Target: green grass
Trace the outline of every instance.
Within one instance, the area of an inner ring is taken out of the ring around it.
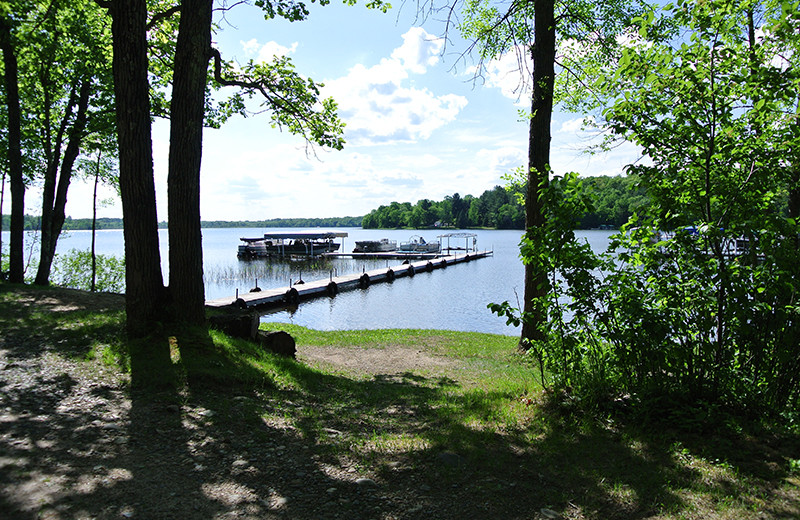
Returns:
[[[169,349],[174,378],[186,403],[201,399],[205,407],[214,407],[227,428],[251,428],[254,448],[264,427],[298,438],[327,465],[343,460],[380,478],[392,479],[398,463],[432,488],[468,485],[475,496],[490,501],[502,496],[557,510],[565,518],[698,518],[721,519],[796,518],[800,513],[800,440],[797,433],[756,425],[735,430],[712,424],[700,435],[675,423],[647,431],[621,417],[599,417],[556,403],[540,389],[534,368],[515,352],[516,338],[498,335],[421,330],[321,331],[285,324],[268,324],[261,327],[290,332],[299,349],[321,347],[355,355],[358,351],[408,348],[448,360],[443,366],[420,370],[371,373],[324,364],[310,364],[273,355],[252,342],[230,338],[216,331],[186,330],[136,347]],[[31,330],[40,349],[89,365],[118,364],[123,371],[131,369],[122,331],[125,319],[121,312],[80,310],[55,312],[47,307],[30,307],[31,292],[0,283],[0,326],[8,338],[23,342]],[[469,464],[452,470],[435,462],[441,452],[455,452]]]

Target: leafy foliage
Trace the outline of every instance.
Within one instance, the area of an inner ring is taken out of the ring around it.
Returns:
[[[778,202],[782,194],[798,189],[791,179],[798,166],[786,147],[800,145],[794,132],[797,90],[787,95],[784,87],[797,84],[797,53],[777,51],[797,48],[798,32],[781,41],[773,27],[798,26],[791,9],[767,3],[759,6],[727,0],[666,6],[668,21],[651,16],[641,18],[643,40],[626,47],[616,76],[606,81],[613,103],[604,113],[612,131],[641,146],[650,162],[631,167],[652,204],[641,209],[614,239],[609,253],[597,256],[575,244],[568,223],[587,209],[578,183],[568,177],[543,190],[549,210],[542,231],[523,244],[523,258],[549,272],[549,295],[535,301],[534,310],[547,315],[547,322],[539,326],[546,340],[530,349],[552,378],[552,385],[594,402],[629,396],[641,402],[698,402],[737,407],[759,415],[794,411],[800,399],[800,321],[796,302],[800,287],[797,220],[786,217]],[[764,21],[761,44],[749,37],[747,11],[757,9]],[[530,318],[506,302],[491,307],[514,323]],[[686,29],[676,38],[666,38],[662,27],[669,24]]]
[[[468,194],[463,198],[457,193],[437,202],[426,199],[419,200],[416,204],[393,202],[387,206],[381,206],[364,216],[362,223],[363,228],[399,228],[403,227],[420,228],[439,226],[462,228],[475,227],[492,227],[502,229],[521,229],[524,225],[524,209],[503,187],[497,186],[493,189],[485,191],[478,199]]]
[[[90,252],[73,249],[65,254],[57,255],[53,275],[54,283],[61,286],[90,291],[92,284],[92,261]],[[125,289],[125,267],[124,260],[112,255],[106,255],[98,254],[96,258],[97,267],[96,290],[102,292],[110,292],[123,293]]]
[[[506,302],[489,304],[489,309],[516,325],[534,315],[548,317],[539,325],[543,340],[531,342],[527,340],[527,352],[537,360],[542,376],[542,385],[547,387],[546,374],[552,378],[550,384],[560,388],[573,386],[588,387],[595,385],[583,385],[585,378],[591,378],[596,383],[602,382],[602,363],[595,363],[591,356],[586,356],[586,343],[594,340],[584,333],[588,325],[587,320],[595,311],[595,298],[601,282],[596,275],[598,269],[610,267],[609,259],[593,253],[588,243],[576,241],[574,230],[581,215],[592,209],[591,198],[581,179],[574,172],[561,177],[555,177],[541,186],[542,199],[548,209],[543,226],[530,229],[522,238],[521,251],[523,262],[549,274],[541,296],[533,301],[529,312],[522,312]]]
[[[303,77],[294,70],[294,65],[288,56],[276,57],[270,63],[258,63],[251,60],[236,71],[230,64],[226,64],[227,73],[223,74],[221,56],[215,52],[216,58],[214,80],[219,86],[234,86],[240,89],[222,106],[225,113],[237,113],[244,116],[269,110],[273,128],[286,129],[291,133],[304,136],[309,142],[339,150],[344,146],[343,130],[345,125],[338,117],[336,102],[332,98],[320,99],[320,88],[325,85]],[[251,112],[246,101],[257,96],[261,98],[260,109]]]
[[[498,186],[486,191],[479,197],[454,195],[437,202],[426,199],[419,200],[416,204],[393,202],[373,210],[364,217],[363,228],[396,228],[403,227],[420,228],[433,227],[436,222],[460,228],[470,228],[525,229],[524,202],[515,195],[525,192],[525,181],[521,180],[510,190]],[[624,224],[635,211],[648,203],[643,190],[638,187],[638,176],[600,176],[583,178],[581,182],[592,199],[592,210],[573,223],[576,229],[589,229],[602,227],[617,228]]]

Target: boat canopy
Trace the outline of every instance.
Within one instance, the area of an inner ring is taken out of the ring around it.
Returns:
[[[450,233],[436,236],[438,238],[466,238],[477,237],[477,234],[468,232],[453,232],[455,233]]]
[[[348,237],[348,232],[292,232],[288,233],[264,233],[264,239],[270,239],[315,240],[341,238]]]
[[[446,251],[454,250],[477,251],[477,234],[469,232],[455,232],[439,235],[437,237],[442,245],[442,248]],[[450,247],[450,238],[457,239],[465,239],[464,247]],[[446,245],[443,239],[446,239]],[[470,239],[472,240],[470,245]]]

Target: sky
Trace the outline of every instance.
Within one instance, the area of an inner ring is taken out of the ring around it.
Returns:
[[[231,119],[220,129],[205,129],[201,178],[201,216],[203,220],[259,220],[277,218],[361,216],[392,201],[416,203],[420,199],[440,200],[453,193],[477,195],[504,183],[502,176],[527,162],[527,123],[518,113],[530,106],[528,93],[519,90],[519,75],[514,58],[493,62],[482,79],[475,81],[474,60],[465,53],[469,45],[452,30],[446,43],[441,37],[445,25],[434,17],[421,22],[410,4],[383,13],[366,9],[362,3],[355,6],[309,4],[310,15],[306,21],[291,23],[280,20],[265,21],[257,8],[243,4],[216,18],[222,27],[212,39],[224,58],[243,63],[249,60],[271,60],[273,55],[289,55],[299,73],[325,84],[322,95],[337,100],[341,119],[346,123],[344,150],[338,151],[315,147],[309,150],[303,138],[271,127],[268,115]],[[589,156],[584,151],[592,136],[581,131],[581,115],[557,112],[553,117],[551,165],[556,174],[577,170],[581,175],[616,175],[637,158],[634,148],[626,145],[606,154]],[[167,219],[166,186],[169,129],[166,121],[156,121],[152,130],[159,221]],[[75,181],[71,186],[66,214],[74,218],[91,218],[92,186]],[[120,201],[98,209],[99,217],[122,217]],[[26,197],[28,213],[40,214],[40,197],[32,190]],[[114,193],[106,189],[101,198],[112,198]]]

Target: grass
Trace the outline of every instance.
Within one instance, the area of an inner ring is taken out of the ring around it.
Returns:
[[[320,331],[287,324],[269,324],[261,327],[290,332],[299,348],[321,347],[355,355],[364,350],[414,349],[449,361],[441,367],[395,372],[356,372],[325,364],[309,364],[276,356],[247,341],[230,338],[219,332],[186,331],[169,338],[171,362],[181,384],[190,386],[192,394],[210,394],[226,420],[237,421],[249,428],[264,427],[291,432],[329,464],[345,460],[355,468],[368,468],[379,478],[391,479],[398,463],[432,488],[467,485],[476,501],[509,500],[554,509],[565,518],[751,519],[770,518],[797,518],[800,514],[800,440],[798,434],[759,424],[733,428],[710,424],[701,436],[675,423],[646,430],[619,417],[597,417],[556,404],[538,386],[534,368],[513,352],[517,338],[497,335],[422,330]],[[0,283],[0,328],[20,337],[29,330],[37,330],[35,343],[54,355],[130,370],[122,331],[123,313],[91,310],[53,311],[54,307],[30,307],[31,294]],[[437,461],[437,453],[456,453],[467,465],[450,468]]]

